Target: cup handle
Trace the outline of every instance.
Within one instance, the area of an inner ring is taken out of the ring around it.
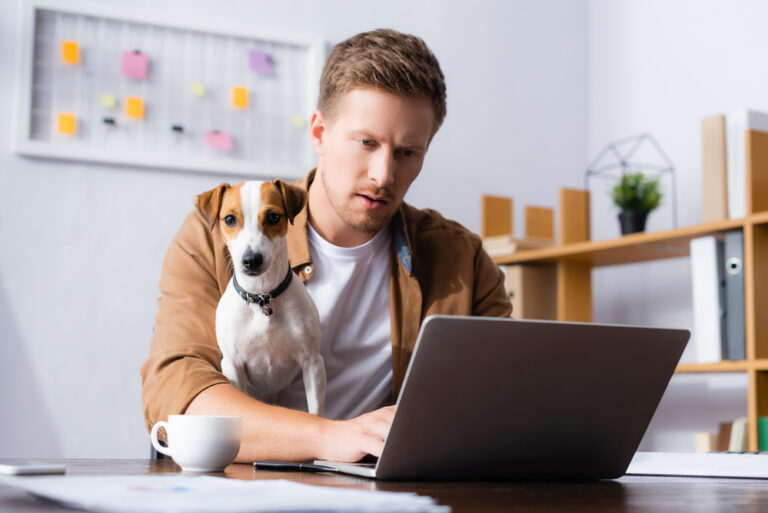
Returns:
[[[165,427],[167,435],[169,432],[168,423],[164,421],[159,421],[155,423],[151,431],[150,438],[151,436],[151,442],[156,451],[165,455],[172,456],[170,451],[170,447],[164,447],[159,443],[158,438],[158,432],[161,427]]]

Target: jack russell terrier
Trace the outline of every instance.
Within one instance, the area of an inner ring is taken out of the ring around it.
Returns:
[[[320,353],[321,331],[318,311],[304,285],[293,273],[288,259],[286,238],[287,228],[306,201],[306,191],[275,179],[274,182],[250,181],[231,186],[224,184],[197,197],[195,204],[212,229],[218,221],[230,254],[234,273],[217,307],[215,324],[217,340],[223,356],[221,363],[222,372],[236,388],[257,399],[271,402],[277,393],[288,386],[302,370],[309,413],[322,415],[324,410],[326,379],[325,365]]]

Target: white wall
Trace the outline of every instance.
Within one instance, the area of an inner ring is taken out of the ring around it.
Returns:
[[[146,358],[155,310],[160,265],[168,243],[191,206],[194,195],[222,182],[226,177],[157,170],[27,159],[12,154],[10,139],[12,122],[0,123],[0,328],[0,456],[55,457],[146,457],[149,447],[141,413],[139,367]],[[229,16],[234,26],[317,34],[332,43],[364,30],[385,26],[417,34],[425,39],[441,61],[448,85],[448,116],[429,153],[423,171],[406,199],[417,206],[432,207],[476,230],[479,226],[479,195],[490,192],[514,195],[520,215],[523,204],[556,205],[557,185],[579,186],[587,152],[587,5],[576,0],[480,1],[401,0],[363,4],[353,1],[166,1],[134,0],[131,6],[182,21],[214,16]],[[18,3],[0,1],[0,111],[6,119],[10,117],[15,85]]]
[[[674,161],[678,179],[678,212],[681,226],[701,223],[701,118],[742,106],[768,110],[768,68],[764,64],[768,55],[767,3],[759,0],[722,1],[682,0],[593,0],[589,3],[588,54],[588,153],[591,159],[609,140],[646,131],[651,132]],[[687,259],[601,270],[593,273],[594,320],[648,325],[690,328],[692,324],[690,268]],[[718,376],[675,376],[640,449],[694,450],[693,431],[716,431],[718,423],[746,414],[746,374]],[[593,195],[593,237],[599,239],[615,236],[618,232],[614,210],[609,210],[604,197]],[[650,215],[649,231],[670,227],[671,217],[668,204],[660,213]]]

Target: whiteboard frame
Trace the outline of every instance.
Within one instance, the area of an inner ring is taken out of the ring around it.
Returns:
[[[251,160],[218,157],[146,155],[142,156],[129,151],[104,150],[96,147],[81,148],[66,148],[49,142],[32,139],[30,127],[33,74],[34,26],[37,10],[46,10],[77,15],[91,16],[226,36],[265,40],[278,43],[305,46],[309,48],[307,96],[310,105],[316,104],[319,80],[325,60],[326,44],[321,38],[291,34],[247,30],[230,24],[225,25],[208,19],[204,21],[179,23],[168,17],[153,13],[139,13],[123,5],[107,5],[86,0],[22,0],[21,4],[19,25],[21,29],[17,55],[16,126],[11,139],[14,152],[25,156],[157,168],[253,177],[266,177],[303,178],[312,166],[302,167],[292,165]],[[312,152],[311,147],[308,151],[307,162]]]

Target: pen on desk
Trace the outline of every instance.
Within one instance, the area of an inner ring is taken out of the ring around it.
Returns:
[[[256,469],[265,470],[283,471],[324,472],[338,472],[338,469],[328,466],[305,463],[277,462],[273,461],[255,461],[253,464]]]

